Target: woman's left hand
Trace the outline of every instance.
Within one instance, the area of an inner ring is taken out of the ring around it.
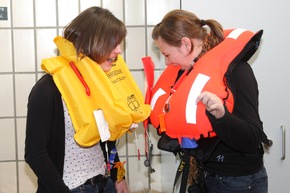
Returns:
[[[128,187],[126,182],[123,178],[120,182],[115,181],[117,182],[115,182],[115,186],[117,193],[129,193]]]
[[[202,102],[205,106],[206,110],[212,114],[216,119],[218,119],[224,116],[225,112],[225,111],[224,107],[223,102],[217,95],[207,91],[203,91],[197,98],[196,103]]]

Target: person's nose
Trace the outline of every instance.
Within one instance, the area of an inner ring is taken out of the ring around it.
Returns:
[[[120,44],[118,45],[117,45],[115,49],[112,51],[115,52],[117,54],[121,54],[122,52],[121,44]]]
[[[167,66],[172,63],[170,61],[166,56],[165,61],[165,65]]]

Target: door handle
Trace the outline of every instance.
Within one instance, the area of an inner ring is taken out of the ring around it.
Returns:
[[[283,125],[281,125],[282,135],[282,155],[281,160],[285,160],[286,156],[286,127]]]

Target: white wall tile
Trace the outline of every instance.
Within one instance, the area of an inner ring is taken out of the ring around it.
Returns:
[[[62,1],[58,1],[58,17],[59,25],[61,26],[65,26],[79,14],[78,0],[60,0]],[[69,6],[69,10],[68,8]]]
[[[37,186],[37,179],[35,175],[29,166],[29,165],[24,162],[20,162],[18,163],[19,169],[19,193],[29,193],[36,192]]]
[[[154,172],[150,174],[150,181],[151,191],[148,193],[159,192],[166,192],[162,190],[162,177],[161,164],[162,166],[161,160],[161,156],[154,156],[153,154],[151,161],[151,167],[154,171]],[[156,145],[155,148],[156,150]],[[173,185],[173,180],[172,183]],[[173,175],[172,177],[174,177]]]
[[[27,108],[28,96],[32,88],[35,83],[35,75],[33,74],[16,74],[15,77],[15,81],[16,99],[16,112],[17,116],[26,116],[27,114]]]
[[[124,16],[123,18],[124,13],[123,6],[123,0],[104,0],[106,1],[102,1],[103,5],[103,7],[109,10],[120,20],[124,22]]]
[[[132,156],[136,156],[137,159],[138,157],[138,148],[139,150],[140,156],[145,155],[145,149],[144,134],[144,130],[141,123],[139,125],[138,123],[138,128],[134,129],[136,130],[130,134],[128,134],[128,139],[127,143],[128,149],[128,155]]]
[[[0,191],[2,193],[17,193],[16,168],[16,162],[3,162],[5,163],[0,163],[0,184],[1,182]]]
[[[138,0],[140,1],[132,0],[125,0],[125,24],[130,26],[131,25],[144,25],[145,23],[145,4],[144,0]]]
[[[118,139],[116,144],[118,145],[116,146],[119,156],[126,156],[127,152],[127,134],[125,134]],[[121,160],[124,161],[124,159]]]
[[[0,28],[3,27],[11,27],[11,14],[12,16],[11,11],[10,0],[1,0],[1,4],[0,7],[7,7],[7,12],[8,20],[0,20]]]
[[[36,38],[37,64],[38,70],[41,71],[41,63],[42,59],[52,57],[57,55],[57,48],[54,42],[54,39],[57,35],[57,30],[55,29],[38,29],[36,32]]]
[[[20,0],[13,0],[12,3],[12,8],[13,22],[13,26],[16,27],[33,27],[34,23],[33,14],[34,13],[33,8],[33,0],[24,0],[26,1]]]
[[[130,169],[126,172],[128,172],[128,178],[125,179],[128,179],[130,183],[129,184],[130,192],[133,193],[138,193],[147,192],[148,190],[148,168],[145,166],[143,161],[138,161],[137,158],[132,157],[134,158],[129,157],[128,162],[126,162],[125,167],[127,163]]]
[[[17,151],[18,155],[18,159],[20,160],[24,160],[24,155],[25,143],[26,127],[26,118],[17,118],[16,122],[17,126],[17,142],[18,148],[17,146],[18,153]]]
[[[64,27],[58,29],[58,34],[56,35],[63,36],[63,33]]]
[[[148,27],[150,28],[147,28],[147,43],[148,47],[147,52],[149,57],[150,56],[155,66],[155,69],[164,69],[166,67],[165,64],[165,59],[161,52],[159,50],[151,36],[153,28],[152,27]]]
[[[40,73],[37,73],[37,80],[39,80],[42,76],[46,74],[44,71]]]
[[[92,6],[96,6],[100,7],[101,5],[101,0],[80,0],[80,10],[82,11]]]
[[[1,152],[0,156],[0,160],[14,160],[16,159],[15,150],[15,129],[14,120],[12,119],[0,119],[0,123],[1,127],[0,128],[0,133],[1,131],[2,135],[0,135],[0,152]]]
[[[10,116],[14,116],[14,103],[13,98],[14,100],[13,93],[13,82],[12,75],[1,74],[0,77],[0,104],[1,108],[0,115],[2,117]]]
[[[30,72],[35,70],[35,55],[34,36],[34,31],[31,29],[24,29],[22,30],[14,30],[14,53],[15,71],[18,72],[26,72],[30,71]]]
[[[46,0],[35,0],[35,12],[36,26],[40,27],[43,26],[56,26],[56,1]],[[68,11],[69,13],[69,9],[67,9]],[[24,0],[23,2],[25,2]]]
[[[144,156],[144,140],[143,131],[144,131],[142,126],[141,123],[140,123],[136,129],[131,132],[129,132],[125,135],[124,135],[119,139],[117,148],[119,156],[125,156],[127,155],[134,156],[138,157],[138,150],[139,148],[140,156]],[[135,136],[137,136],[137,140],[136,138]]]
[[[147,0],[147,24],[150,25],[155,25],[160,22],[167,12],[168,12],[174,9],[180,9],[180,0],[157,0],[159,1],[153,0]]]
[[[11,30],[1,29],[0,32],[0,65],[0,72],[12,72],[12,54],[11,37]]]
[[[126,40],[126,63],[130,69],[143,69],[142,58],[143,57],[145,56],[145,39],[145,29],[142,27],[135,27],[133,28],[128,28],[128,34]]]
[[[162,150],[161,157],[160,165],[161,169],[161,181],[162,191],[165,192],[171,192],[172,190],[175,177],[177,169],[179,166],[180,160],[178,156],[176,158],[172,153],[163,151]],[[180,181],[178,182],[175,188],[176,191],[174,192],[180,192],[178,191],[179,189]],[[168,169],[169,168],[171,169]]]

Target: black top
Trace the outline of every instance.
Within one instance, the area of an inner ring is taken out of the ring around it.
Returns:
[[[260,119],[258,109],[259,102],[258,101],[258,85],[252,69],[248,63],[242,61],[238,63],[231,73],[227,74],[226,78],[228,85],[232,92],[234,97],[234,108],[232,113],[229,113],[227,109],[225,115],[219,119],[215,119],[208,111],[206,113],[212,125],[214,131],[216,132],[218,141],[209,158],[204,164],[204,168],[209,172],[226,176],[239,176],[252,174],[260,170],[263,165],[263,154],[264,152],[261,143],[263,137],[264,137],[262,121]]]
[[[31,91],[28,101],[27,123],[26,128],[25,153],[25,159],[36,175],[38,179],[38,188],[37,193],[69,193],[70,191],[68,187],[64,183],[62,178],[63,174],[65,147],[65,136],[64,113],[61,95],[50,75],[46,74],[37,82]],[[111,177],[116,181],[116,169],[111,169]],[[108,152],[115,146],[115,142],[108,142]],[[100,143],[105,155],[105,143]],[[119,158],[117,154],[115,161],[119,161]]]

